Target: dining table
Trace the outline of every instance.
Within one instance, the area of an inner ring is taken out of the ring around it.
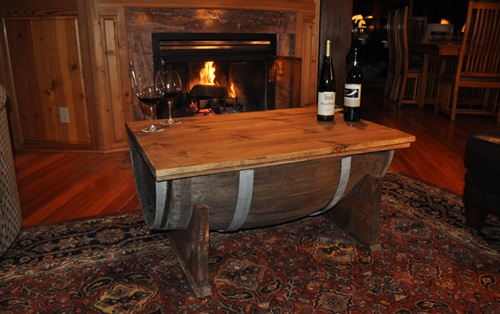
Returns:
[[[426,104],[435,104],[436,100],[439,78],[442,73],[456,70],[457,62],[461,47],[462,40],[459,38],[453,38],[451,39],[431,39],[425,42],[415,43],[409,44],[409,53],[414,54],[423,55],[422,68],[422,82],[418,99],[418,106],[421,110]]]

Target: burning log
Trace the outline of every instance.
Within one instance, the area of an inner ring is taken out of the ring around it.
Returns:
[[[209,85],[196,85],[191,89],[190,94],[191,96],[197,99],[224,99],[228,98],[228,93],[227,88],[223,86]]]
[[[230,97],[227,87],[215,85],[203,85],[199,84],[194,86],[190,91],[190,95],[192,100],[192,104],[197,107],[196,112],[203,114],[209,114],[212,112],[218,114],[225,113],[246,111],[243,99],[234,98]]]

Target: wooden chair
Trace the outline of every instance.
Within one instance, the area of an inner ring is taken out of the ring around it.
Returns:
[[[397,102],[400,94],[400,90],[402,81],[402,70],[401,46],[400,27],[401,29],[400,21],[400,17],[402,13],[401,9],[395,9],[394,15],[393,26],[394,32],[393,36],[394,48],[394,75],[392,80],[392,84],[389,96],[389,99],[394,102]]]
[[[454,73],[445,73],[440,77],[438,89],[436,109],[450,115],[451,121],[455,120],[457,114],[488,114],[497,115],[497,119],[500,123],[500,114],[498,114],[498,107],[500,83],[500,3],[491,3],[470,1],[467,15],[465,31],[461,45],[457,68]],[[494,93],[490,92],[495,89]]]
[[[397,79],[400,83],[396,85],[399,89],[399,93],[397,96],[397,102],[399,107],[403,104],[418,104],[419,89],[420,89],[422,73],[422,62],[410,62],[409,50],[408,43],[409,45],[408,26],[408,5],[398,9],[397,20],[397,53],[399,60],[399,72],[397,75]]]
[[[419,44],[422,40],[427,22],[427,16],[409,16],[407,25],[408,43],[411,44]],[[414,69],[422,68],[423,73],[424,55],[420,53],[413,53],[409,52],[409,68]],[[420,94],[418,97],[420,98]],[[423,84],[423,82],[420,83]]]
[[[397,45],[396,18],[396,10],[392,10],[388,12],[387,26],[388,44],[388,65],[387,78],[384,92],[384,96],[388,98],[389,100],[393,100],[393,95],[395,87],[396,79],[396,73],[399,72],[397,64]]]

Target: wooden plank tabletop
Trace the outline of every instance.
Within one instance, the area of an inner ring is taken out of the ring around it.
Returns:
[[[316,106],[309,107],[196,117],[181,118],[182,124],[170,126],[160,133],[144,133],[140,130],[149,125],[150,121],[137,121],[126,123],[131,145],[135,146],[158,181],[268,166],[336,156],[342,156],[395,149],[407,147],[415,140],[414,136],[403,132],[363,120],[355,123],[344,123],[342,114],[335,114],[335,122],[317,122],[316,117]]]

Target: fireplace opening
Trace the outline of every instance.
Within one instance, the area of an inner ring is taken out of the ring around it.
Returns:
[[[276,109],[298,106],[300,99],[301,59],[293,57],[283,57],[277,56],[277,34],[175,33],[152,33],[154,67],[156,71],[167,65],[178,71],[183,83],[183,90],[174,100],[173,112],[175,116],[205,115]],[[165,118],[167,114],[166,104],[160,104],[157,109],[158,118]]]

